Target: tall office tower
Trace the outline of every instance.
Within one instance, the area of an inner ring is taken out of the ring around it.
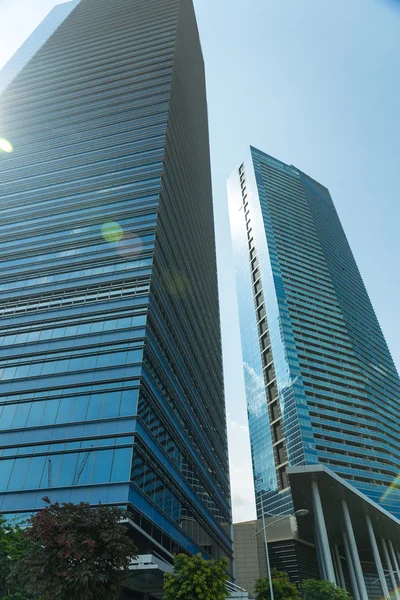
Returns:
[[[252,455],[258,514],[260,518],[262,505],[274,513],[292,510],[292,497],[286,467],[322,464],[394,515],[400,516],[400,495],[396,481],[400,468],[399,426],[400,386],[398,375],[328,190],[293,166],[289,166],[251,147],[248,157],[232,175],[228,184],[233,245],[236,264],[239,309]]]
[[[0,137],[9,141],[15,151],[0,155],[1,182],[0,281],[1,290],[0,475],[0,511],[11,514],[31,512],[43,506],[42,499],[100,502],[128,507],[140,553],[155,550],[167,560],[178,550],[214,557],[231,556],[230,524],[231,518],[215,248],[204,69],[194,11],[190,0],[81,0],[10,84],[1,97]]]
[[[0,71],[0,93],[3,92],[16,76],[63,22],[79,2],[81,0],[72,0],[56,6],[53,9],[28,38]]]

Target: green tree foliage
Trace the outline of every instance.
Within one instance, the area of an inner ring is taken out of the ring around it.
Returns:
[[[47,506],[31,518],[23,535],[29,549],[20,559],[13,570],[13,581],[19,584],[31,594],[40,597],[44,600],[118,600],[122,581],[128,574],[128,567],[137,550],[134,544],[127,534],[125,526],[121,522],[125,514],[123,510],[100,505],[92,509],[89,504],[56,503],[52,504],[46,497]]]
[[[5,518],[0,515],[0,598],[17,592],[16,588],[9,581],[9,577],[14,565],[20,560],[27,550],[28,544],[23,535],[23,531],[19,525],[7,522]]]
[[[313,580],[312,579],[303,581],[300,585],[300,591],[302,600],[351,600],[351,596],[344,590],[334,586],[334,584],[328,581],[322,580]]]
[[[296,586],[290,582],[289,576],[286,572],[282,572],[272,568],[271,572],[274,596],[275,600],[289,600],[294,599],[296,600],[300,598]],[[256,600],[270,600],[270,587],[268,578],[258,578],[255,585]]]
[[[202,559],[200,554],[195,557],[190,557],[183,554],[175,556],[174,563],[174,571],[165,576],[164,591],[164,600],[224,600],[228,595],[226,584],[227,576],[226,571],[228,564],[226,559],[214,560],[206,560]]]

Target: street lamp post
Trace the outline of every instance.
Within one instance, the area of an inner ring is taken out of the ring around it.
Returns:
[[[263,525],[262,529],[256,532],[253,537],[257,536],[261,531],[263,531],[266,556],[267,573],[268,575],[270,591],[270,599],[274,600],[273,584],[272,579],[270,565],[268,549],[268,541],[266,532],[267,528],[289,517],[293,516],[300,517],[305,516],[310,512],[306,509],[299,509],[293,514],[277,515],[263,510],[262,515],[262,521]],[[266,525],[265,522],[265,514],[272,516],[281,517]]]

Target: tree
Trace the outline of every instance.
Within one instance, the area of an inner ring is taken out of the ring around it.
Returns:
[[[351,600],[351,596],[346,591],[341,588],[335,587],[333,583],[323,580],[313,580],[312,579],[303,581],[300,585],[300,591],[302,600]]]
[[[282,600],[299,599],[298,591],[295,585],[291,583],[287,573],[272,569],[271,572],[274,596],[275,600]],[[256,580],[255,586],[256,600],[270,600],[270,587],[268,578],[260,578]]]
[[[118,600],[121,583],[127,577],[129,564],[137,551],[133,542],[127,535],[125,526],[121,522],[125,515],[124,511],[114,507],[110,508],[100,505],[94,508],[86,503],[75,505],[71,503],[51,504],[49,498],[44,498],[47,506],[29,519],[24,538],[28,544],[28,549],[13,569],[13,580],[23,585],[29,593],[39,596],[44,600],[71,600]]]
[[[195,557],[190,557],[183,554],[178,554],[174,560],[174,571],[165,576],[164,591],[164,600],[224,600],[228,595],[226,582],[227,576],[226,570],[228,565],[227,559],[213,560],[206,560],[202,559],[200,554]]]
[[[9,582],[9,577],[14,565],[20,560],[27,550],[28,544],[23,535],[23,531],[19,525],[10,523],[0,514],[0,598],[9,594],[13,594],[17,592],[16,587]]]

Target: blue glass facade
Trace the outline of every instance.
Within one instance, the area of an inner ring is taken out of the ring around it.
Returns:
[[[42,507],[45,494],[53,500],[127,505],[140,552],[156,548],[165,558],[180,550],[216,557],[231,555],[228,465],[204,69],[193,6],[185,0],[126,1],[81,0],[9,85],[1,97],[0,135],[13,144],[14,152],[0,155],[2,185],[0,200],[2,218],[0,276],[0,511],[9,514],[32,512]]]
[[[287,466],[323,463],[394,515],[400,517],[400,496],[397,479],[400,468],[400,449],[397,432],[399,428],[400,383],[398,375],[328,190],[296,168],[285,164],[252,147],[247,158],[232,175],[228,183],[228,190],[239,303],[239,310],[257,509],[260,517],[262,504],[272,512],[291,511],[292,503],[286,471]]]

